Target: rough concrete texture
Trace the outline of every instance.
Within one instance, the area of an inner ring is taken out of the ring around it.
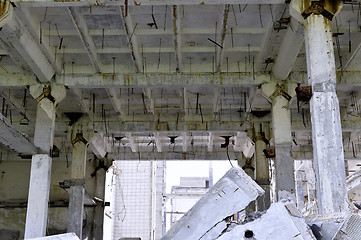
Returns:
[[[311,240],[316,239],[300,213],[297,209],[293,202],[282,200],[282,201],[272,204],[271,207],[258,218],[244,224],[230,224],[227,228],[222,231],[218,237],[213,239],[225,240],[236,239],[246,239],[269,240],[269,239],[276,240],[296,239],[301,240]]]
[[[51,175],[51,169],[52,161],[51,157],[46,154],[37,154],[32,157],[30,180],[28,199],[26,220],[25,231],[25,239],[37,237],[41,237],[45,236],[46,232],[47,219],[48,215],[48,207],[50,187]]]
[[[350,214],[345,220],[336,234],[332,239],[335,240],[357,240],[361,238],[361,216],[356,214]]]
[[[323,237],[320,239],[333,239],[333,238],[337,233],[342,226],[349,214],[348,212],[340,212],[342,213],[337,213],[322,215],[317,215],[306,217],[306,220],[309,226],[312,226],[313,229],[316,230],[315,236],[317,235]]]
[[[75,233],[68,233],[64,234],[56,235],[46,237],[36,238],[30,239],[33,240],[79,240],[79,238],[77,237]]]
[[[295,182],[293,162],[292,152],[291,154],[292,145],[288,144],[284,145],[276,145],[275,148],[276,157],[275,162],[275,175],[274,173],[275,181],[275,195],[278,200],[286,199],[290,199],[296,203],[295,188]]]
[[[215,226],[229,216],[244,209],[254,200],[264,193],[263,189],[258,186],[242,169],[235,168],[231,168],[187,213],[170,229],[162,239],[163,240],[174,239],[172,240],[199,239]]]
[[[321,15],[312,14],[306,19],[305,30],[305,41],[309,84],[312,86],[313,95],[310,101],[310,107],[312,127],[313,149],[314,163],[316,175],[316,185],[319,214],[325,214],[346,211],[347,207],[346,179],[342,135],[340,112],[338,98],[336,94],[336,70],[334,56],[334,50],[331,23],[329,20]]]
[[[70,189],[69,193],[69,197],[68,218],[68,223],[67,232],[72,233],[70,232],[75,232],[78,237],[80,238],[82,237],[83,223],[83,218],[84,206],[83,208],[84,200],[84,187],[82,186],[71,186]]]

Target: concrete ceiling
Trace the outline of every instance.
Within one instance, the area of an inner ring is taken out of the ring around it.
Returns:
[[[262,124],[263,130],[270,132],[270,113],[262,118],[254,116],[261,111],[270,111],[270,104],[261,94],[259,85],[276,77],[307,85],[305,51],[303,41],[303,27],[290,17],[287,4],[283,0],[255,1],[251,0],[225,1],[180,1],[173,0],[163,1],[124,1],[82,1],[70,2],[27,0],[13,2],[16,23],[6,25],[0,32],[0,85],[3,102],[2,114],[8,118],[16,129],[33,137],[35,123],[36,103],[27,90],[29,86],[38,82],[55,82],[67,85],[67,97],[58,106],[55,144],[63,154],[71,153],[71,145],[67,137],[69,119],[66,113],[81,112],[88,116],[97,132],[103,133],[109,145],[109,151],[115,158],[148,159],[232,159],[240,157],[242,150],[239,143],[245,140],[244,131],[252,138],[253,126]],[[361,20],[359,2],[346,3],[333,22],[336,67],[340,70],[338,92],[343,120],[345,157],[350,161],[351,172],[358,169],[361,148],[358,135],[350,137],[360,126],[361,106],[359,106],[361,90],[360,72]],[[291,100],[295,159],[312,159],[312,144],[310,116],[308,104],[302,103],[299,112],[296,100]],[[231,136],[229,154],[219,146],[225,141],[222,136]],[[25,114],[29,121],[29,125],[23,125]],[[171,144],[171,136],[177,137]],[[20,39],[29,39],[29,44]]]

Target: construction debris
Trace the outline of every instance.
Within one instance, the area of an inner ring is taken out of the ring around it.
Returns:
[[[355,213],[343,212],[333,214],[308,216],[306,220],[291,200],[281,200],[277,203],[273,203],[268,210],[261,212],[253,212],[248,214],[243,220],[233,219],[233,214],[241,212],[252,202],[265,192],[241,169],[235,168],[231,168],[196,204],[193,208],[186,213],[167,233],[161,240],[176,239],[221,240],[241,239],[274,240],[296,239],[301,240],[353,240],[360,239],[361,233],[361,216]]]
[[[232,168],[193,206],[171,229],[170,229],[162,239],[163,240],[174,239],[172,240],[197,239],[205,239],[204,236],[210,232],[213,228],[221,230],[225,228],[224,220],[236,213],[245,209],[249,204],[260,196],[264,194],[264,190],[255,183],[242,169],[236,168]]]
[[[259,217],[248,222],[234,223],[229,224],[224,230],[223,228],[218,237],[212,239],[226,240],[230,239],[234,239],[241,236],[244,239],[251,239],[264,240],[268,239],[277,240],[294,239],[311,240],[316,239],[313,234],[310,228],[305,221],[293,202],[286,200],[282,200],[279,202],[272,204],[268,210],[264,212]]]
[[[79,239],[76,235],[75,233],[65,233],[67,234],[62,234],[50,236],[38,238],[28,239],[31,240],[79,240]]]

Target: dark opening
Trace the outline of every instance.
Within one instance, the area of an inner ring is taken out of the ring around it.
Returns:
[[[249,230],[246,230],[244,234],[244,237],[247,238],[252,238],[254,236],[253,231]]]

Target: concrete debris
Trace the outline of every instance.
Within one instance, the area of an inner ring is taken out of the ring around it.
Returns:
[[[311,217],[306,217],[306,222],[310,225],[313,232],[317,240],[325,240],[332,239],[336,234],[338,232],[349,213],[347,212],[344,212],[340,213],[331,214],[323,215],[318,215]]]
[[[79,238],[77,237],[75,233],[65,233],[67,234],[62,234],[49,236],[45,237],[29,239],[30,240],[79,240]]]
[[[224,229],[225,225],[222,221],[226,221],[228,217],[236,213],[245,209],[249,204],[260,196],[264,194],[264,190],[255,183],[242,169],[236,168],[232,168],[193,206],[171,229],[170,229],[162,239],[163,240],[174,239],[172,240],[197,239],[212,239],[210,238],[204,238],[206,234],[214,236],[215,232],[215,229]]]
[[[333,240],[357,240],[361,238],[361,216],[360,216],[356,214],[350,214],[343,223],[336,234],[332,239]]]
[[[293,239],[312,240],[316,239],[313,234],[310,228],[306,223],[301,214],[297,209],[294,203],[283,199],[282,201],[272,204],[270,208],[254,220],[246,223],[236,223],[230,224],[228,228],[224,229],[218,237],[212,239],[226,240],[235,239],[240,239],[239,237],[243,237],[242,239],[251,239],[264,240],[268,239],[277,240]]]

